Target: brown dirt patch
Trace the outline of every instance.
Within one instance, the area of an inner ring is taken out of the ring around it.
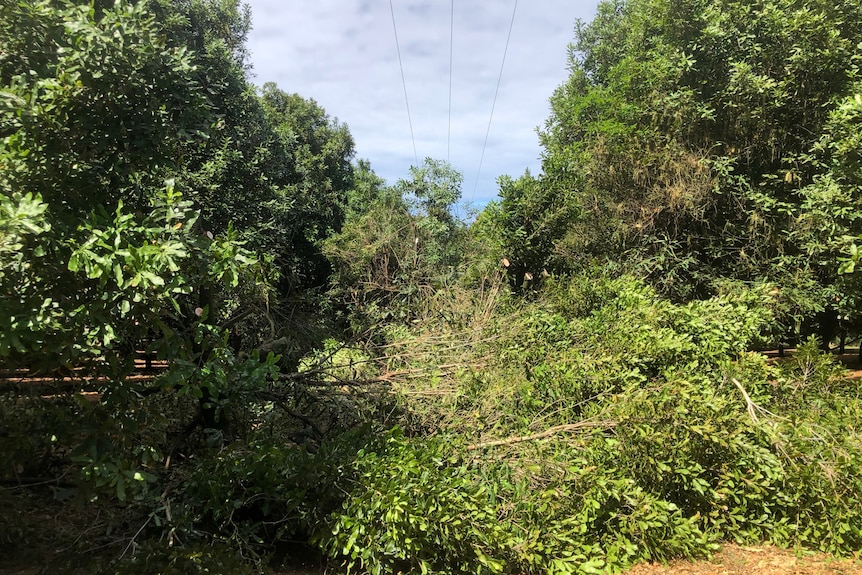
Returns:
[[[666,565],[658,564],[641,564],[625,572],[626,575],[862,575],[862,562],[859,557],[855,559],[836,559],[824,554],[803,552],[799,553],[770,546],[744,547],[733,545],[726,545],[709,561],[676,561]]]

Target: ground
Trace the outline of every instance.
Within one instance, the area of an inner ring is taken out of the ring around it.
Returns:
[[[862,575],[862,553],[855,559],[845,559],[837,560],[826,555],[803,552],[797,553],[768,546],[744,547],[733,545],[725,545],[714,557],[711,561],[677,561],[667,565],[655,564],[644,564],[635,566],[624,575]]]
[[[710,561],[678,561],[667,565],[655,564],[641,564],[625,572],[624,575],[862,575],[862,558],[837,560],[823,554],[800,553],[769,547],[742,547],[734,545],[727,545]],[[320,575],[328,570],[300,564],[292,568],[283,568],[271,575]],[[43,572],[36,568],[16,568],[8,569],[0,565],[0,575],[38,575]]]

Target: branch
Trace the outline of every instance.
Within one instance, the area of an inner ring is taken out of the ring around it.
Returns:
[[[253,308],[244,311],[237,315],[233,317],[228,319],[223,323],[219,327],[220,330],[224,330],[229,329],[238,323],[250,316],[258,310]]]
[[[264,392],[256,394],[258,395],[256,396],[273,402],[289,416],[302,422],[309,426],[314,432],[318,439],[322,439],[325,435],[315,421],[311,418],[295,411],[286,406],[285,403],[288,398],[273,392]]]
[[[475,450],[490,447],[508,445],[547,438],[559,433],[569,433],[579,431],[585,429],[596,429],[594,428],[609,429],[615,427],[617,423],[609,420],[595,421],[591,421],[587,420],[572,424],[564,424],[551,427],[544,431],[533,434],[522,436],[517,436],[504,439],[485,442],[470,445],[466,446],[468,450]]]
[[[765,414],[777,419],[778,416],[766,409],[754,403],[750,396],[739,381],[735,378],[731,378],[732,383],[737,387],[742,394],[746,404],[746,409],[750,417],[754,423],[759,423],[759,419],[756,412],[759,412]]]
[[[17,477],[13,479],[0,479],[0,491],[20,489],[48,485],[54,486],[58,488],[69,489],[80,487],[77,483],[62,480],[62,477],[54,478],[22,477]]]
[[[754,423],[759,423],[759,420],[757,416],[756,410],[758,407],[751,399],[749,395],[740,382],[735,378],[731,378],[731,380],[740,391],[741,392],[746,403],[746,408],[749,415],[751,419]]]

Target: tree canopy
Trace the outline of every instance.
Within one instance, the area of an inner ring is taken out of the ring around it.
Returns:
[[[510,241],[507,246],[520,267],[574,269],[593,260],[611,260],[646,274],[661,291],[677,298],[705,297],[724,279],[774,282],[786,293],[788,313],[805,316],[822,309],[842,291],[834,263],[846,235],[858,235],[859,222],[852,204],[856,186],[836,185],[832,173],[843,152],[833,134],[858,91],[862,22],[854,2],[780,1],[748,2],[633,0],[601,3],[594,21],[578,24],[570,52],[570,77],[551,98],[552,113],[541,135],[544,152],[543,170],[530,200],[546,207],[541,217],[524,222],[512,183],[503,183],[502,219],[510,237],[531,237],[529,243]]]

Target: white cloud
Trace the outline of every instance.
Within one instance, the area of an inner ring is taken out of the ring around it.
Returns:
[[[527,168],[537,174],[541,152],[535,130],[548,116],[548,97],[566,77],[567,44],[572,40],[574,20],[592,18],[598,1],[522,0],[518,5],[478,186],[477,175],[514,2],[499,0],[455,0],[450,162],[465,175],[463,198],[483,202],[497,195],[496,178],[504,174],[518,176]],[[257,84],[274,81],[281,89],[317,100],[329,113],[348,125],[355,139],[358,157],[369,158],[374,169],[391,183],[407,174],[408,167],[415,162],[389,5],[385,0],[246,0],[252,10],[253,28],[248,41]],[[423,0],[393,0],[417,155],[446,159],[449,122],[450,2]]]

